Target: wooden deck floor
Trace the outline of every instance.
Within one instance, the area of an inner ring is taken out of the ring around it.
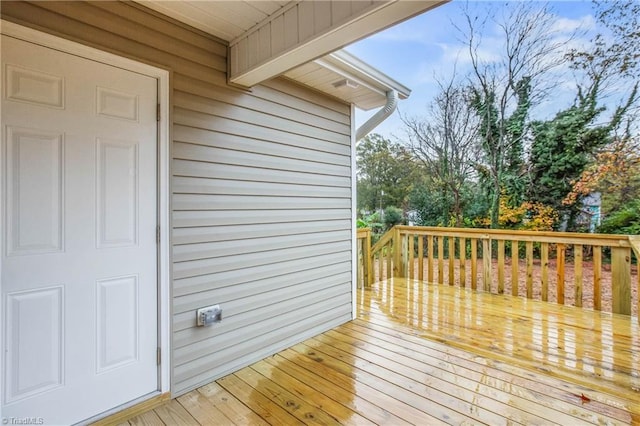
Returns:
[[[171,401],[160,407],[130,420],[130,425],[175,424],[231,425],[338,424],[491,424],[640,424],[640,329],[635,318],[610,315],[506,296],[491,295],[458,288],[396,279],[378,284],[358,294],[358,319],[302,343]]]

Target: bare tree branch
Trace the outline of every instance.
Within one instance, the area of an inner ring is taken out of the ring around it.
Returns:
[[[433,183],[441,190],[453,195],[453,205],[450,212],[454,217],[458,226],[462,223],[463,203],[462,190],[475,177],[475,163],[478,153],[478,121],[470,107],[470,94],[468,88],[456,84],[453,78],[447,82],[438,81],[440,91],[428,109],[427,116],[421,118],[402,116],[406,129],[410,149],[418,161],[422,164]]]

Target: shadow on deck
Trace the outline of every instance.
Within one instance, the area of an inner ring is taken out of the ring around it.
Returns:
[[[396,278],[378,283],[358,293],[358,318],[194,391],[130,420],[127,424],[278,424],[511,424],[636,424],[640,422],[640,330],[636,318],[529,300],[522,298],[477,292],[462,288],[427,284],[423,282]]]

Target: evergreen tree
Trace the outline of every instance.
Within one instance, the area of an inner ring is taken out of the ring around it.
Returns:
[[[611,135],[635,100],[636,91],[635,87],[626,103],[616,109],[608,123],[596,125],[595,121],[606,108],[598,105],[599,82],[597,78],[586,94],[579,90],[576,102],[569,108],[560,112],[551,120],[533,123],[533,141],[530,162],[531,184],[529,190],[529,200],[552,207],[564,214],[568,229],[572,229],[579,209],[579,200],[572,204],[563,204],[563,200],[573,191],[573,185],[580,177],[596,151],[611,142]]]

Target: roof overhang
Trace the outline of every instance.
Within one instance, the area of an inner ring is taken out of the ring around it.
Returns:
[[[292,2],[230,42],[230,82],[245,86],[251,86],[318,58],[397,23],[428,10],[442,2],[436,0],[414,1],[351,1],[332,0],[328,1],[304,1]]]
[[[445,0],[326,0],[310,1],[276,0],[214,1],[202,0],[188,1],[136,0],[141,4],[217,37],[228,44],[228,80],[231,84],[249,87],[282,75],[351,103],[363,109],[370,109],[384,104],[386,91],[392,88],[398,92],[401,98],[409,96],[410,90],[344,51],[337,52],[342,47],[449,1]]]

